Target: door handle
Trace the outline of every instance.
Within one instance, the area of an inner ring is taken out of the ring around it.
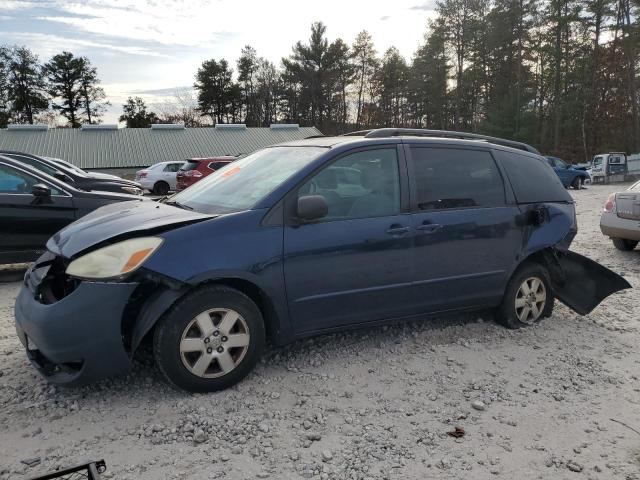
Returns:
[[[403,226],[396,224],[390,226],[390,228],[386,230],[386,233],[392,235],[397,236],[402,235],[409,232],[411,227],[407,226]]]
[[[430,233],[434,233],[442,229],[444,227],[440,224],[424,223],[423,224],[416,227],[416,230],[423,231],[423,232],[428,234]]]

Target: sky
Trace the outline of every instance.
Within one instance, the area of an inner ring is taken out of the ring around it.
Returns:
[[[320,0],[312,2],[289,0],[95,0],[77,1],[55,0],[0,0],[0,44],[25,45],[35,52],[43,63],[55,54],[65,50],[80,56],[87,56],[96,67],[111,106],[102,121],[115,124],[127,96],[141,96],[149,105],[160,104],[176,91],[191,88],[198,68],[204,60],[226,58],[233,67],[243,46],[252,45],[260,55],[280,66],[281,58],[289,55],[296,40],[308,41],[313,21],[321,21],[326,25],[329,41],[340,37],[350,45],[361,30],[366,29],[372,36],[379,54],[394,45],[408,60],[423,41],[429,19],[434,17],[435,0]]]

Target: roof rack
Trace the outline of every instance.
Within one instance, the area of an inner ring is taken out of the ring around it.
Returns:
[[[540,155],[539,151],[530,145],[520,142],[502,139],[494,137],[470,133],[440,130],[401,128],[382,128],[376,129],[353,132],[343,135],[346,136],[363,136],[366,138],[383,138],[397,136],[410,136],[427,137],[450,138],[483,141],[494,144],[513,148],[529,152]]]

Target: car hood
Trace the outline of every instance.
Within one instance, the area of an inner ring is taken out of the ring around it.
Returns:
[[[85,172],[87,176],[91,177],[89,178],[100,179],[121,180],[125,180],[120,177],[116,175],[109,174],[98,172]]]
[[[90,248],[119,237],[133,237],[142,234],[152,235],[160,231],[212,218],[215,217],[156,202],[135,200],[135,201],[113,203],[102,207],[92,212],[66,227],[51,237],[47,243],[47,248],[54,254],[70,258]]]

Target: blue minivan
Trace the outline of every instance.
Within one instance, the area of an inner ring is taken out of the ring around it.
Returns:
[[[150,339],[158,367],[174,385],[190,391],[215,391],[232,385],[248,374],[257,362],[266,340],[279,345],[305,337],[349,328],[366,327],[447,312],[490,308],[499,322],[510,328],[530,325],[551,314],[555,297],[582,315],[590,312],[605,296],[631,286],[614,272],[568,250],[577,230],[574,202],[546,160],[529,145],[476,135],[430,130],[380,129],[345,136],[313,138],[262,149],[219,170],[192,187],[161,202],[133,201],[102,207],[52,236],[46,252],[27,272],[15,306],[16,329],[32,363],[52,383],[77,385],[127,371],[141,342]]]

